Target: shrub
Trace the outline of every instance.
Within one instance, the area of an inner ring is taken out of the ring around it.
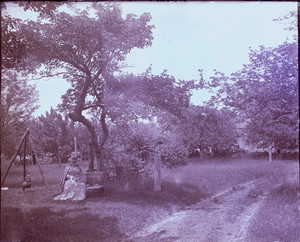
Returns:
[[[168,167],[173,167],[184,163],[187,153],[185,148],[181,145],[180,140],[176,135],[167,132],[163,132],[159,126],[153,123],[134,122],[130,123],[120,123],[110,128],[110,136],[105,147],[105,158],[106,170],[110,180],[119,183],[120,187],[125,183],[132,181],[135,182],[136,180],[141,178],[146,179],[151,176],[152,162],[155,154],[160,153],[162,160],[162,164]]]

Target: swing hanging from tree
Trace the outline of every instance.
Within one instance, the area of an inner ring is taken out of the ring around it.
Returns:
[[[3,179],[1,183],[1,187],[2,187],[10,169],[14,162],[21,149],[23,142],[24,144],[24,148],[23,167],[23,172],[22,187],[23,191],[27,188],[31,188],[31,180],[30,176],[26,173],[26,153],[28,149],[28,141],[31,148],[40,172],[44,182],[47,188],[49,188],[49,186],[44,176],[44,174],[42,168],[41,168],[39,159],[33,142],[30,135],[29,130],[30,129],[27,129],[22,137],[17,149],[9,163],[9,164],[4,174],[4,175]]]

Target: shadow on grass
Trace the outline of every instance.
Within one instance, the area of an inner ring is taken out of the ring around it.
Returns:
[[[1,212],[1,241],[117,241],[124,238],[124,234],[121,233],[118,228],[118,221],[116,217],[108,217],[100,218],[97,216],[91,215],[84,211],[64,211],[54,212],[48,207],[42,207],[40,208],[34,208],[27,212],[23,212],[18,208],[4,208]]]
[[[188,184],[183,183],[179,184],[168,182],[163,182],[161,187],[161,191],[157,192],[150,190],[137,190],[133,191],[121,192],[108,191],[105,200],[123,202],[141,206],[145,206],[150,205],[160,207],[178,206],[181,208],[192,205],[198,202],[207,197],[207,194],[203,193],[200,189],[195,186]],[[90,202],[98,198],[89,198]]]

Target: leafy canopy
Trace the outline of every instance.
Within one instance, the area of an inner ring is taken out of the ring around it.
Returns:
[[[217,72],[212,81],[220,87],[218,94],[212,101],[218,101],[234,109],[246,124],[245,129],[248,143],[264,147],[272,146],[281,147],[291,147],[296,145],[297,141],[297,128],[299,107],[298,106],[298,45],[294,42],[286,42],[274,48],[267,48],[262,46],[257,50],[251,50],[249,56],[250,64],[246,65],[240,70],[228,76]]]
[[[148,24],[151,18],[149,14],[145,13],[140,16],[129,14],[123,19],[120,4],[112,3],[93,3],[91,8],[95,11],[93,15],[86,10],[76,10],[75,16],[64,12],[59,12],[46,19],[39,19],[35,22],[31,21],[25,24],[21,25],[20,32],[29,44],[29,48],[28,52],[32,62],[43,64],[43,69],[38,70],[40,75],[48,75],[63,74],[63,78],[70,82],[71,87],[62,98],[64,99],[60,109],[69,111],[69,116],[74,122],[78,121],[85,125],[91,134],[91,141],[95,150],[97,159],[102,165],[101,151],[108,135],[108,130],[106,126],[107,104],[105,98],[106,87],[113,77],[115,72],[119,70],[121,62],[125,60],[125,56],[135,47],[140,48],[151,45],[152,39],[152,32],[153,26]],[[95,128],[92,122],[85,117],[83,112],[88,110],[95,112],[99,112],[103,133],[101,144],[98,144]]]

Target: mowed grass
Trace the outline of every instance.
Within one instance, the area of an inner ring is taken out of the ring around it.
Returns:
[[[58,186],[63,173],[64,165],[51,164],[42,165],[43,172],[50,186],[47,190],[37,166],[29,166],[28,170],[32,179],[32,188],[27,189],[23,192],[21,187],[22,167],[18,166],[12,167],[3,185],[10,188],[5,191],[1,191],[1,241],[112,241],[125,240],[138,231],[154,223],[187,206],[198,202],[214,193],[235,185],[259,178],[263,176],[269,178],[274,182],[279,182],[289,175],[295,175],[298,171],[298,162],[291,162],[277,161],[270,163],[264,160],[238,160],[222,159],[202,161],[193,158],[188,165],[172,169],[162,169],[162,192],[152,192],[153,183],[149,180],[143,181],[137,180],[135,189],[120,193],[108,185],[105,194],[89,194],[86,200],[78,202],[66,201],[53,201],[54,196],[58,193]],[[79,165],[85,170],[88,162],[84,162]]]

